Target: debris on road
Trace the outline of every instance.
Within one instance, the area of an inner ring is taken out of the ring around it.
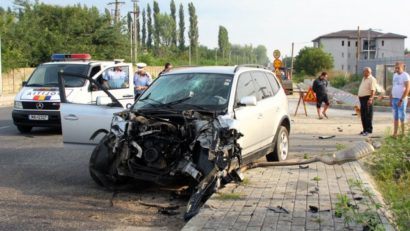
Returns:
[[[329,139],[337,137],[334,135],[330,135],[332,136],[320,136],[317,138],[322,139]]]
[[[281,206],[276,206],[278,207],[266,207],[267,209],[276,213],[284,213],[289,214],[289,211]]]

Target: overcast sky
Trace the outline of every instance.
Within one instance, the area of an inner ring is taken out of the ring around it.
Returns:
[[[189,25],[187,13],[188,9],[187,2],[193,2],[197,12],[199,23],[199,43],[212,48],[217,47],[218,28],[221,25],[227,28],[229,35],[230,42],[234,44],[263,45],[268,48],[268,58],[273,59],[272,51],[277,48],[282,52],[282,56],[291,56],[291,43],[295,42],[295,56],[297,51],[305,46],[312,46],[312,40],[322,35],[342,30],[356,30],[358,26],[364,30],[371,28],[384,33],[394,33],[410,37],[410,0],[391,0],[387,1],[367,0],[239,0],[175,0],[178,9],[180,3],[184,4],[186,29]],[[40,0],[40,2],[62,5],[81,3],[90,6],[95,6],[102,10],[106,8],[113,9],[113,5],[107,3],[115,1],[97,0]],[[132,10],[132,0],[119,0],[126,3],[121,6],[121,13],[124,17],[127,12]],[[170,0],[158,0],[161,12],[169,13]],[[1,0],[0,5],[5,8],[13,5],[13,0]],[[145,8],[149,2],[152,8],[152,0],[139,0],[140,9]],[[410,49],[410,40],[408,37],[405,41],[405,47]]]

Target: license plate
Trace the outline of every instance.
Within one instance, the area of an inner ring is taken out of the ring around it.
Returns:
[[[29,115],[29,120],[48,120],[48,115]]]

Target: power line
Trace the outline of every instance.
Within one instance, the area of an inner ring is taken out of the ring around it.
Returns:
[[[120,2],[119,0],[115,0],[115,2],[110,2],[106,5],[111,5],[115,4],[114,15],[114,24],[116,24],[120,19],[120,5],[125,4],[125,2]]]

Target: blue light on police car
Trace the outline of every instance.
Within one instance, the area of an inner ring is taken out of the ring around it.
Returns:
[[[74,60],[89,60],[91,59],[91,55],[86,53],[68,54],[58,53],[54,54],[52,54],[51,59],[53,61],[57,61]]]

